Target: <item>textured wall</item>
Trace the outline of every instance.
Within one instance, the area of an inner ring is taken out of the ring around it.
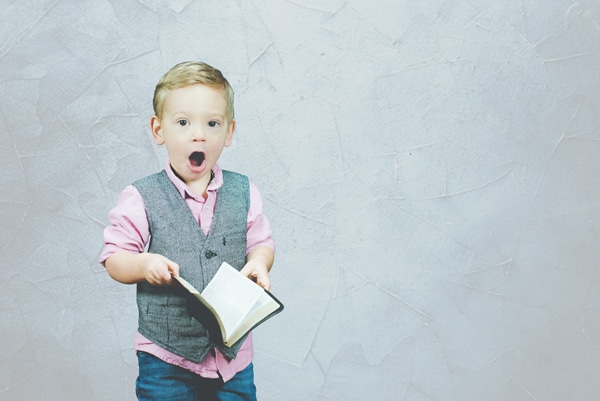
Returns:
[[[499,400],[593,400],[600,394],[600,9],[597,1],[407,1],[386,0],[200,1],[182,0],[24,1],[0,1],[0,186],[0,400],[133,400],[137,364],[131,344],[136,322],[133,287],[114,283],[97,262],[108,213],[121,189],[135,179],[162,168],[165,152],[151,143],[148,125],[153,87],[162,74],[176,62],[198,58],[221,68],[236,89],[238,129],[233,146],[223,153],[222,166],[247,173],[262,191],[278,246],[272,289],[286,304],[285,312],[256,331],[256,378],[261,400]]]

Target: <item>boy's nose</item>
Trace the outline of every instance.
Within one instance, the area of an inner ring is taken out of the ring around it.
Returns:
[[[200,127],[193,130],[192,136],[192,140],[195,141],[201,141],[205,139],[205,135],[204,130]]]

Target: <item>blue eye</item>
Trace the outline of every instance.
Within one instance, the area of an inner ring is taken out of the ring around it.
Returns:
[[[188,121],[184,119],[181,119],[177,121],[177,124],[183,127],[187,126],[188,124],[189,126],[189,122]]]

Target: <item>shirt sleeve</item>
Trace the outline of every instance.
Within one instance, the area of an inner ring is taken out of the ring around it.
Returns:
[[[149,227],[148,220],[143,200],[137,189],[132,184],[123,190],[119,196],[116,206],[108,213],[109,224],[104,230],[104,246],[101,253],[99,261],[102,265],[113,254],[119,251],[124,250],[136,253],[143,252],[148,242],[149,236]]]
[[[250,183],[250,205],[248,214],[247,231],[247,246],[246,253],[259,246],[267,246],[274,250],[275,250],[275,245],[272,236],[272,231],[268,219],[263,213],[263,202],[262,197],[258,189],[254,184]]]

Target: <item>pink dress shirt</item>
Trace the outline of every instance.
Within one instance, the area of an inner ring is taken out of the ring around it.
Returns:
[[[144,252],[149,238],[149,227],[143,199],[135,187],[131,185],[123,190],[119,197],[116,207],[109,212],[110,225],[104,229],[104,238],[105,244],[100,257],[100,263],[104,263],[111,255],[121,250],[139,253]],[[224,381],[228,381],[238,372],[244,369],[252,360],[253,354],[252,337],[251,333],[239,350],[235,359],[229,359],[214,347],[201,363],[195,363],[170,352],[158,346],[137,332],[134,338],[135,350],[149,353],[168,363],[187,369],[203,377],[210,378],[222,377]],[[175,175],[168,161],[165,168],[168,176],[175,185],[201,227],[204,233],[208,235],[216,204],[218,189],[223,183],[222,169],[216,164],[213,169],[214,176],[207,188],[207,200],[192,193],[184,182]],[[257,246],[264,245],[274,248],[269,222],[262,213],[263,205],[262,198],[257,188],[251,182],[250,187],[250,204],[247,227],[247,253]]]

